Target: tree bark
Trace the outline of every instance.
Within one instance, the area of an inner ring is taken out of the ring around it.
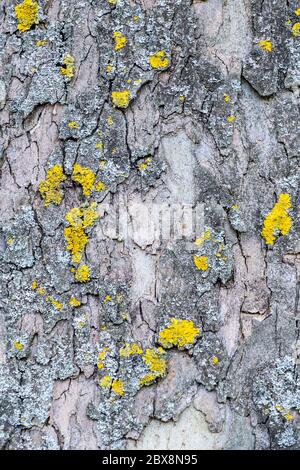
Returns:
[[[3,1],[0,8],[0,171],[0,309],[0,448],[12,449],[299,449],[299,413],[300,409],[299,366],[299,68],[300,4],[293,0],[41,0]]]

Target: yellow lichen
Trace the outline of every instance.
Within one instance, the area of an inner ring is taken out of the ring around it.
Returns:
[[[73,121],[69,121],[68,123],[68,127],[72,129],[79,129],[80,126],[79,126],[77,122]]]
[[[161,377],[165,375],[166,371],[166,361],[164,357],[165,353],[165,351],[160,347],[156,348],[158,349],[153,349],[147,348],[142,358],[147,366],[149,367],[150,372],[152,372],[155,376],[156,377]]]
[[[227,117],[227,121],[231,123],[232,122],[236,119],[236,116],[235,115],[231,115]]]
[[[225,93],[223,97],[224,97],[224,100],[227,104],[230,100],[230,99],[229,95]]]
[[[51,303],[57,310],[61,310],[62,308],[62,304],[56,300],[55,299],[51,299]]]
[[[199,334],[200,330],[194,326],[193,321],[187,320],[183,320],[172,318],[168,326],[161,331],[159,335],[158,342],[165,348],[170,348],[174,346],[178,347],[178,348],[182,347],[187,346],[194,343],[196,338]]]
[[[81,302],[75,297],[71,297],[69,301],[69,305],[70,305],[75,308],[80,306],[81,304]]]
[[[99,385],[103,388],[109,388],[111,385],[112,381],[109,375],[107,375],[103,377],[99,380]]]
[[[209,266],[207,260],[208,258],[205,256],[200,256],[194,255],[193,259],[195,265],[198,270],[205,271],[207,270]]]
[[[63,64],[64,64],[60,69],[60,73],[70,79],[71,79],[74,77],[75,67],[75,61],[73,57],[69,54],[65,54],[63,60]]]
[[[15,341],[14,344],[14,348],[18,350],[19,351],[23,349],[23,346],[21,342],[17,341]]]
[[[95,187],[95,189],[97,192],[104,191],[106,188],[103,182],[99,181],[99,183],[98,181]]]
[[[133,19],[136,23],[139,19],[139,16],[138,15],[134,15],[133,18]]]
[[[150,66],[154,69],[165,69],[169,64],[169,60],[165,52],[161,50],[159,51],[158,51],[149,57],[149,62]]]
[[[299,36],[300,36],[300,22],[295,23],[292,27],[292,35],[296,37]]]
[[[115,50],[117,51],[123,48],[124,47],[127,40],[125,36],[123,36],[120,32],[116,31],[113,34],[114,39],[115,43]]]
[[[258,44],[260,48],[268,52],[272,52],[272,42],[268,40],[260,40]]]
[[[114,379],[111,386],[112,390],[114,393],[119,395],[122,396],[124,395],[124,385],[122,381],[123,380],[118,379]]]
[[[89,196],[93,188],[95,181],[96,177],[94,173],[87,167],[83,167],[80,165],[76,163],[73,168],[72,179],[74,181],[82,186],[84,196]]]
[[[113,121],[112,116],[108,116],[108,118],[106,120],[107,123],[110,127],[113,123]]]
[[[37,288],[37,284],[36,280],[33,280],[31,286],[31,288],[35,290]]]
[[[104,299],[104,302],[107,302],[111,300],[111,296],[110,295],[106,295]]]
[[[47,171],[46,179],[40,182],[39,187],[39,191],[44,201],[45,208],[52,204],[59,205],[62,200],[63,194],[60,188],[60,184],[67,179],[63,172],[62,165],[56,164]]]
[[[142,162],[138,164],[138,169],[141,171],[145,171],[147,168],[150,162],[151,163],[153,158],[149,157],[147,158]]]
[[[138,344],[134,343],[132,344],[126,343],[125,347],[120,349],[119,354],[121,357],[125,357],[127,358],[131,356],[132,355],[138,355],[142,354],[143,351],[142,350],[139,346]]]
[[[292,221],[287,211],[291,208],[290,196],[287,194],[280,194],[277,202],[272,209],[266,216],[263,223],[263,228],[261,234],[265,241],[266,245],[273,245],[277,235],[286,235],[290,230],[292,225]]]
[[[200,237],[196,238],[195,242],[194,242],[196,246],[200,246],[202,245],[204,241],[209,240],[211,235],[211,230],[209,229],[203,232]]]
[[[12,245],[14,240],[13,237],[9,237],[7,240],[7,245],[10,246]]]
[[[104,360],[106,355],[109,350],[109,349],[107,346],[106,348],[103,348],[100,352],[99,350],[98,357],[97,365],[98,369],[103,369],[104,367]]]
[[[38,294],[42,296],[44,296],[46,293],[45,289],[42,287],[41,286],[38,290]]]
[[[81,261],[81,257],[85,247],[88,241],[88,238],[85,232],[86,228],[91,226],[97,220],[98,216],[96,211],[97,205],[94,201],[88,207],[84,208],[73,208],[67,213],[65,218],[69,225],[70,226],[64,228],[64,235],[67,242],[67,250],[71,252],[72,256],[72,260],[74,263],[78,263]]]
[[[179,97],[179,101],[183,103],[185,100],[185,96],[184,95],[180,95]]]
[[[113,66],[111,64],[107,64],[106,67],[106,71],[107,73],[111,73],[113,70]]]
[[[98,150],[102,150],[103,148],[103,143],[102,141],[98,141],[95,146],[96,149]]]
[[[108,3],[111,5],[116,5],[118,0],[108,0]]]
[[[75,279],[79,282],[88,282],[90,279],[90,271],[88,266],[86,265],[83,265],[79,266],[75,274]]]
[[[298,8],[294,10],[294,12],[296,16],[300,16],[300,8]]]
[[[219,362],[219,360],[217,356],[213,356],[211,359],[211,363],[214,365],[218,364]]]
[[[35,43],[37,47],[41,47],[45,46],[48,42],[46,39],[44,40],[39,40],[35,42],[37,43]]]
[[[293,421],[294,418],[291,412],[289,411],[285,413],[283,413],[283,416],[288,422]]]
[[[129,90],[124,90],[122,91],[113,91],[111,94],[112,101],[115,106],[121,108],[125,108],[127,107],[129,102],[130,94]]]
[[[39,7],[38,2],[30,0],[25,0],[19,4],[14,7],[15,15],[18,22],[17,28],[22,32],[28,31],[35,24],[39,24],[38,11]]]
[[[156,377],[152,374],[151,373],[144,375],[140,380],[140,386],[147,386],[151,385],[154,381]]]

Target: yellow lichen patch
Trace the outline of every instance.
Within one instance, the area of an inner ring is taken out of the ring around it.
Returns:
[[[97,365],[98,369],[103,369],[104,367],[104,360],[106,355],[109,350],[109,349],[107,346],[106,348],[103,348],[100,352],[99,350],[98,357]]]
[[[45,46],[48,42],[46,39],[44,40],[39,40],[35,42],[37,43],[35,43],[37,47],[41,47]]]
[[[104,302],[107,302],[111,300],[111,296],[110,295],[106,295],[104,299]]]
[[[63,60],[63,64],[64,64],[60,69],[60,73],[70,79],[71,79],[74,77],[75,69],[75,61],[73,57],[69,54],[65,54]]]
[[[54,299],[51,299],[51,303],[57,310],[61,310],[62,308],[62,304],[58,301]]]
[[[107,73],[111,73],[113,70],[113,66],[111,64],[107,64],[106,67],[106,71]]]
[[[106,188],[103,182],[100,181],[96,183],[95,189],[97,192],[104,191]]]
[[[46,179],[40,182],[39,187],[39,191],[44,201],[45,208],[52,204],[59,205],[62,200],[63,194],[60,188],[60,184],[67,179],[63,172],[62,165],[56,164],[47,171]]]
[[[81,302],[75,297],[71,297],[69,301],[69,305],[75,308],[81,306]]]
[[[84,196],[89,196],[93,188],[95,181],[96,177],[94,173],[87,167],[83,167],[80,165],[76,163],[73,168],[72,179],[74,181],[82,186]]]
[[[234,121],[236,118],[236,116],[235,115],[231,115],[227,117],[227,121],[230,123]]]
[[[131,343],[133,344],[126,343],[125,347],[120,349],[119,354],[121,357],[125,357],[127,358],[131,356],[132,355],[138,355],[142,354],[143,351],[142,350],[137,343]]]
[[[285,413],[283,413],[283,417],[288,421],[291,422],[289,421],[293,421],[294,418],[291,412],[289,411]]]
[[[260,48],[268,52],[272,52],[272,42],[268,40],[260,40],[258,44]]]
[[[114,393],[120,395],[118,396],[123,396],[124,394],[124,385],[122,381],[123,380],[118,379],[114,379],[111,386],[112,390]]]
[[[294,12],[296,16],[300,16],[300,8],[296,8],[298,9],[294,9],[296,10]]]
[[[127,107],[129,102],[130,94],[129,90],[124,90],[122,91],[113,91],[111,94],[112,101],[115,106],[121,108],[125,108]]]
[[[124,47],[127,40],[125,36],[123,36],[120,32],[116,31],[114,31],[113,36],[115,43],[115,50],[117,51],[123,48]]]
[[[149,368],[150,372],[152,372],[155,376],[156,377],[161,377],[165,375],[166,371],[166,361],[164,357],[165,355],[165,351],[160,347],[156,349],[149,349],[151,348],[146,349],[145,354],[141,357]]]
[[[7,240],[7,245],[10,246],[12,245],[14,240],[13,237],[9,237]]]
[[[194,243],[195,243],[196,246],[200,246],[202,245],[204,241],[209,240],[211,235],[211,230],[209,229],[205,231],[201,234],[201,236],[196,239]]]
[[[88,207],[84,208],[73,208],[67,213],[65,218],[69,225],[70,226],[64,228],[64,236],[67,242],[67,250],[71,252],[73,262],[78,264],[81,260],[81,256],[88,241],[88,238],[85,232],[86,228],[91,226],[97,220],[98,216],[96,211],[97,205],[94,201]]]
[[[140,380],[140,386],[147,386],[151,385],[154,381],[156,377],[152,374],[151,373],[144,375]]]
[[[42,296],[44,296],[46,293],[45,289],[42,287],[41,286],[38,290],[38,294]]]
[[[19,4],[14,7],[15,15],[18,22],[17,28],[22,32],[28,31],[35,24],[39,24],[38,11],[39,7],[38,2],[30,0],[25,0]]]
[[[200,256],[194,255],[193,259],[195,265],[198,270],[205,271],[207,270],[209,266],[207,260],[208,258],[205,256]]]
[[[116,5],[118,0],[108,0],[108,3],[111,5]]]
[[[133,18],[133,19],[136,23],[137,21],[138,23],[139,17],[138,15],[134,15]]]
[[[187,320],[183,320],[172,318],[168,326],[161,331],[159,335],[158,342],[165,348],[170,348],[174,346],[179,348],[193,344],[200,331],[199,329],[195,327],[193,321]]]
[[[86,265],[83,265],[79,266],[75,274],[75,279],[79,282],[88,282],[90,279],[90,271],[88,266]]]
[[[81,260],[82,253],[88,241],[88,239],[82,226],[76,225],[78,226],[72,226],[64,228],[64,236],[67,242],[67,250],[71,252],[72,256],[72,261],[75,263],[79,263]]]
[[[280,194],[277,202],[272,209],[266,216],[263,223],[263,228],[261,234],[265,241],[266,245],[273,245],[276,238],[277,234],[286,235],[290,230],[292,225],[292,221],[287,211],[291,208],[290,196],[287,194]]]
[[[102,150],[103,148],[103,143],[102,141],[98,141],[95,146],[96,149],[98,150]]]
[[[219,362],[219,360],[217,356],[213,356],[211,359],[211,363],[214,365],[218,364]]]
[[[299,36],[300,36],[300,22],[295,23],[292,27],[292,35],[296,37]]]
[[[152,158],[150,157],[147,158],[142,162],[138,164],[138,169],[141,171],[145,171],[150,163],[152,162]]]
[[[106,120],[107,123],[110,127],[113,123],[113,121],[112,116],[108,116],[108,118]]]
[[[231,206],[231,209],[236,210],[240,209],[239,208],[239,206],[235,204]]]
[[[169,60],[165,52],[161,50],[159,51],[158,51],[154,54],[149,56],[149,62],[150,66],[154,69],[165,69],[169,64]]]
[[[79,129],[80,127],[77,122],[73,121],[69,121],[68,123],[68,127],[71,129]]]
[[[23,346],[21,342],[17,341],[16,341],[12,344],[14,344],[14,348],[18,350],[19,351],[23,349]]]
[[[109,388],[111,385],[112,381],[109,375],[107,375],[103,377],[99,380],[99,385],[103,388]]]
[[[31,286],[31,288],[35,290],[37,288],[37,284],[36,280],[33,280]]]
[[[229,95],[225,93],[223,96],[225,102],[227,103],[231,100],[230,99]]]
[[[183,103],[185,100],[185,96],[184,95],[180,95],[179,97],[179,101]]]

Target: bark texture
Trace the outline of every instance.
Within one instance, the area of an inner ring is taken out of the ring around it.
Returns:
[[[68,0],[1,1],[0,14],[0,170],[0,310],[0,447],[7,449],[256,449],[299,448],[300,399],[298,354],[299,324],[299,165],[300,3],[294,0]],[[157,207],[202,209],[202,231],[156,238],[135,208]],[[116,219],[119,225],[126,208],[132,237],[114,229]],[[264,226],[269,239],[261,234]]]

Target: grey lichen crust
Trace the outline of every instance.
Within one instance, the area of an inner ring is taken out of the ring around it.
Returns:
[[[152,422],[158,422],[163,436],[168,422],[177,421],[187,408],[201,415],[206,424],[201,430],[191,424],[191,433],[204,435],[212,448],[299,449],[300,396],[299,371],[299,169],[300,4],[296,1],[262,0],[82,0],[24,1],[38,9],[28,24],[15,12],[21,1],[7,1],[0,9],[0,214],[0,449],[104,449],[143,448],[143,436]],[[122,203],[130,211],[131,203],[203,206],[203,233],[171,240],[138,237],[128,240],[110,230],[115,216],[120,215]],[[271,244],[261,232],[273,207],[278,209],[288,228],[277,231]],[[54,167],[63,171],[58,187],[48,196],[41,185]],[[74,244],[87,240],[76,253],[69,248],[68,228],[78,236]],[[78,255],[90,272],[87,280],[78,276]],[[91,222],[82,221],[87,211],[96,207],[97,217]],[[288,195],[290,206],[284,211],[278,202],[281,195]],[[90,169],[79,185],[74,169]],[[77,210],[75,230],[69,214]],[[186,340],[177,340],[170,325]],[[180,445],[189,448],[189,439]]]

